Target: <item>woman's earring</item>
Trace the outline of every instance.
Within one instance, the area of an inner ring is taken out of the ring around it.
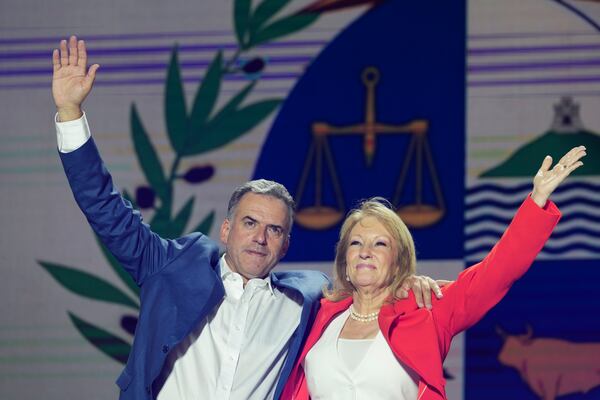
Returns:
[[[350,281],[350,279],[348,275],[346,275],[346,281]]]

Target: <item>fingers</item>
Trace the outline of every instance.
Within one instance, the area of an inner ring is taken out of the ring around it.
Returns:
[[[95,79],[96,72],[100,66],[99,64],[93,64],[89,69],[87,75],[87,79],[89,80],[89,84],[91,85]]]
[[[423,294],[422,283],[419,277],[415,277],[412,283],[411,288],[415,296],[416,303],[419,308],[423,308],[424,306],[424,299]]]
[[[567,176],[571,174],[573,171],[582,166],[583,166],[583,162],[579,161],[567,168],[566,173]]]
[[[425,276],[411,276],[405,280],[396,292],[396,297],[402,299],[407,298],[410,290],[412,290],[418,307],[430,309],[432,308],[432,291],[438,299],[442,299],[443,295],[440,286],[444,286],[453,282],[444,280],[436,281],[429,277]]]
[[[432,292],[433,292],[438,299],[441,299],[443,296],[441,289],[437,281],[432,279],[428,277],[428,282]],[[442,281],[445,282],[449,282],[447,281]]]
[[[575,164],[583,157],[587,154],[585,146],[577,146],[572,149],[566,154],[562,157],[557,165],[561,167],[559,167],[559,171],[564,171],[565,173],[569,170],[571,166]]]
[[[78,55],[77,40],[75,36],[71,36],[69,40],[69,52],[68,61],[70,65],[75,66],[77,65],[78,57]]]
[[[68,60],[67,41],[65,40],[61,40],[59,47],[60,51],[60,63],[61,67],[69,66],[68,65]]]
[[[409,291],[410,287],[410,283],[407,281],[410,279],[406,279],[397,290],[395,296],[400,299],[404,299],[408,298]]]
[[[58,49],[54,49],[52,54],[52,58],[53,70],[55,72],[60,69],[61,66],[60,61],[59,51]]]
[[[564,165],[567,166],[571,164],[582,151],[586,151],[584,146],[578,146],[573,148],[568,152],[560,159],[559,163]]]
[[[578,146],[578,147],[573,150],[575,150],[569,160],[571,164],[575,164],[576,163],[582,158],[587,155],[586,148],[585,146]],[[569,167],[569,164],[566,165]]]
[[[53,49],[53,67],[55,71],[61,68],[59,67],[74,66],[80,66],[85,68],[87,61],[87,54],[84,40],[77,41],[76,36],[71,36],[68,41],[62,39],[59,45],[59,49]]]
[[[439,279],[435,281],[438,286],[440,287],[444,287],[454,282],[455,281],[449,280],[441,280]]]
[[[429,277],[423,276],[413,276],[412,283],[411,287],[413,291],[417,305],[420,308],[426,307],[427,309],[431,309],[432,304],[431,297],[431,282],[434,282]]]
[[[543,176],[544,173],[549,170],[551,165],[552,165],[552,157],[548,155],[544,158],[544,159],[538,171],[537,175],[542,176]]]
[[[77,61],[77,65],[85,68],[87,64],[87,53],[85,43],[82,39],[77,42],[77,57],[78,55]]]
[[[571,174],[575,170],[583,165],[583,162],[579,160],[587,154],[585,146],[579,146],[570,150],[565,156],[561,158],[561,162],[556,165],[561,167],[558,170],[558,176],[561,181]]]
[[[433,282],[434,281],[427,277],[423,277],[425,278],[422,282],[421,289],[422,287],[422,293],[424,306],[428,309],[432,309],[432,291],[431,282]]]

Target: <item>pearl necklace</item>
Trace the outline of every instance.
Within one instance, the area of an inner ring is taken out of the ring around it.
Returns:
[[[377,320],[379,314],[379,310],[375,312],[367,314],[360,314],[355,311],[353,305],[351,305],[350,308],[350,318],[356,321],[366,323],[371,322]]]

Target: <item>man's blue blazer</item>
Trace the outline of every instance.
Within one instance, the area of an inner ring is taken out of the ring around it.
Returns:
[[[120,389],[120,399],[154,399],[153,383],[161,371],[168,353],[202,321],[220,302],[224,296],[223,284],[218,274],[219,252],[218,245],[205,235],[195,233],[173,240],[162,238],[152,231],[142,220],[140,213],[132,209],[130,203],[121,197],[101,159],[93,139],[89,139],[82,147],[70,153],[60,153],[61,160],[76,201],[95,232],[140,287],[140,313],[132,348],[125,369],[116,382]],[[308,332],[318,308],[322,288],[330,282],[325,275],[315,271],[291,271],[275,273],[272,278],[273,286],[289,288],[300,293],[303,299],[303,308],[300,322],[290,341],[288,355],[277,385],[275,399],[279,397]]]

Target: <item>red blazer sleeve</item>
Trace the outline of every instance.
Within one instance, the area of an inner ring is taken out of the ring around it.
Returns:
[[[455,282],[444,288],[444,297],[433,308],[432,312],[439,329],[444,329],[448,349],[451,338],[458,333],[465,330],[476,323],[494,306],[503,298],[514,282],[526,272],[539,252],[543,247],[560,218],[560,212],[554,203],[548,201],[545,207],[541,208],[528,196],[518,210],[511,223],[497,243],[483,261],[468,268],[460,274]]]

